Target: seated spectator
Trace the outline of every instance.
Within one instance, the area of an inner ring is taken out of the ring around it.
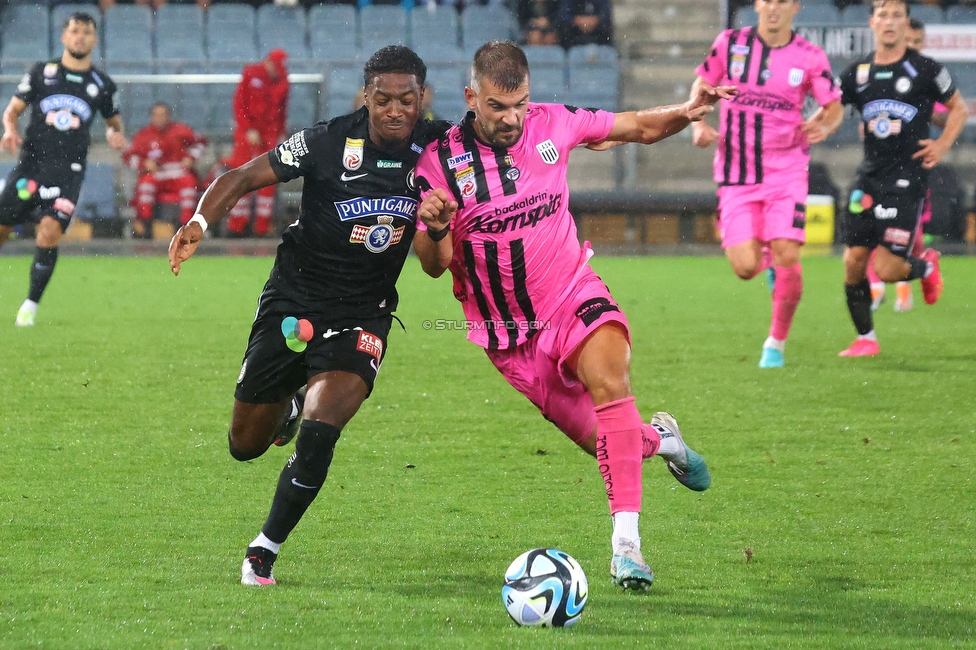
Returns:
[[[152,221],[157,202],[177,202],[180,208],[179,219],[184,224],[190,220],[196,207],[198,178],[193,167],[208,142],[185,124],[171,121],[171,109],[164,103],[156,103],[150,111],[150,124],[134,135],[130,147],[123,155],[133,169],[137,169],[140,175],[131,205],[135,208],[137,219],[135,226],[138,235],[152,237]]]
[[[423,96],[421,104],[421,117],[425,119],[433,121],[439,119],[433,108],[435,96],[435,90],[432,84],[428,82],[424,86]]]
[[[558,43],[558,35],[556,29],[556,16],[558,0],[519,0],[517,7],[518,20],[522,43],[529,45],[554,45]]]
[[[593,44],[606,45],[612,43],[612,16],[610,0],[559,0],[556,18],[557,27],[560,37],[560,42],[566,49],[579,45]]]

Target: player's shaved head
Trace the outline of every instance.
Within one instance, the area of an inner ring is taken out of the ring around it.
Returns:
[[[471,77],[470,84],[472,89],[479,91],[482,80],[487,79],[500,90],[508,92],[514,92],[529,80],[529,67],[524,51],[515,43],[511,41],[495,41],[486,43],[475,53],[471,71]]]
[[[373,54],[366,63],[364,69],[364,88],[368,87],[379,74],[406,74],[415,76],[418,83],[421,88],[425,85],[427,68],[422,59],[408,47],[397,45],[390,45],[382,48]]]

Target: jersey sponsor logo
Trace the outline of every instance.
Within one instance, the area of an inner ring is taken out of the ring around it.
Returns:
[[[907,230],[896,228],[886,228],[883,238],[884,241],[893,245],[893,248],[903,248],[907,247],[911,239],[911,232]]]
[[[536,145],[536,148],[545,163],[551,165],[555,164],[559,159],[559,154],[558,150],[550,138]]]
[[[343,172],[340,176],[340,180],[344,182],[348,182],[368,176],[368,173],[364,173],[355,175],[351,175],[347,172]]]
[[[92,78],[100,89],[104,87],[104,83],[100,76],[93,69],[90,73]]]
[[[377,160],[376,165],[378,169],[401,169],[403,165],[403,161]]]
[[[904,69],[910,77],[914,79],[918,76],[918,72],[911,63],[907,59],[902,64]]]
[[[733,102],[745,106],[753,107],[768,111],[795,111],[796,107],[794,103],[777,95],[764,91],[759,92],[748,92],[741,94],[734,98]]]
[[[556,194],[551,196],[546,192],[542,192],[536,195],[502,208],[497,208],[493,214],[482,214],[474,218],[470,227],[471,232],[478,232],[494,234],[506,232],[513,232],[521,228],[530,227],[534,228],[539,222],[557,212],[562,203],[562,194]]]
[[[75,208],[75,203],[64,197],[60,197],[55,200],[53,206],[54,210],[60,212],[69,217],[72,215]]]
[[[299,131],[291,136],[278,147],[278,157],[281,163],[290,166],[299,167],[301,163],[301,159],[309,153],[305,137],[305,131]]]
[[[866,210],[870,209],[873,205],[873,200],[872,196],[864,193],[863,190],[857,189],[851,193],[848,210],[851,214],[860,214]]]
[[[892,79],[894,74],[893,71],[887,70],[883,70],[881,71],[877,71],[874,76],[875,80],[888,80]]]
[[[99,89],[93,82],[86,87],[86,91],[89,96],[93,98],[97,96]]]
[[[383,350],[383,342],[381,338],[364,330],[360,332],[356,350],[372,355],[377,361],[381,358]]]
[[[469,167],[457,172],[455,178],[457,186],[461,196],[466,199],[474,197],[477,191],[477,183],[474,168]]]
[[[413,151],[418,154],[422,154],[424,150],[421,146],[416,143],[411,143],[410,147],[412,151]]]
[[[465,152],[459,155],[449,158],[447,161],[448,166],[452,169],[456,169],[462,165],[473,163],[473,154],[470,152]]]
[[[895,100],[881,99],[869,102],[865,104],[862,110],[862,115],[864,120],[869,120],[880,115],[897,118],[911,123],[918,111],[917,107]]]
[[[886,220],[895,219],[898,214],[898,209],[893,207],[891,208],[886,208],[880,204],[874,205],[873,212],[875,217],[880,220]]]
[[[859,85],[863,85],[869,82],[871,64],[859,64],[856,70],[856,83]]]
[[[610,302],[608,298],[601,297],[599,298],[594,298],[585,302],[576,309],[575,314],[587,327],[591,326],[602,314],[609,312],[620,312],[619,308]]]
[[[897,187],[902,188],[906,188],[910,186],[910,181],[907,179],[898,179],[895,184]]]
[[[49,78],[56,76],[59,68],[58,64],[53,62],[46,64],[43,70],[43,76]]]
[[[940,93],[944,94],[948,91],[952,84],[952,78],[947,68],[943,67],[936,76],[935,81]]]
[[[83,166],[79,163],[72,163],[71,166],[72,171],[78,172],[82,172]]]
[[[74,74],[70,73],[65,73],[65,80],[75,83],[83,83],[83,78],[79,75]]]
[[[760,76],[762,80],[767,81],[771,78],[772,74],[771,70],[767,69],[765,69],[761,72]]]
[[[31,79],[29,74],[25,74],[21,80],[17,87],[17,92],[24,94],[30,92],[31,88]]]
[[[364,139],[360,139],[346,138],[343,154],[343,166],[350,171],[355,171],[359,169],[363,161]]]
[[[43,200],[51,200],[57,198],[61,192],[60,187],[47,187],[42,185],[38,190],[39,197]]]
[[[17,180],[15,185],[19,199],[23,200],[27,200],[31,198],[37,190],[37,184],[33,179],[21,178]]]
[[[389,216],[381,216],[377,218],[377,223],[371,226],[354,225],[349,239],[350,243],[364,244],[367,250],[373,253],[381,253],[402,240],[405,226],[396,227],[392,226],[393,218]]]
[[[75,116],[86,122],[92,118],[92,110],[89,104],[80,98],[73,95],[61,94],[55,94],[42,99],[38,105],[41,111],[47,114],[47,123],[52,124],[59,130],[65,131],[71,128],[79,127],[67,125],[67,118],[63,117],[52,123],[52,114],[66,113],[70,116]]]
[[[733,44],[731,47],[732,54],[744,56],[748,54],[750,50],[748,46],[737,44]]]
[[[789,72],[788,78],[788,82],[791,87],[798,87],[802,83],[804,75],[804,70],[796,68],[791,68]]]
[[[417,200],[409,197],[401,196],[376,198],[358,197],[334,203],[341,222],[360,218],[385,216],[396,217],[414,221],[417,207]]]
[[[895,91],[901,94],[907,93],[911,89],[912,85],[911,80],[907,77],[899,77],[896,81],[894,85]]]

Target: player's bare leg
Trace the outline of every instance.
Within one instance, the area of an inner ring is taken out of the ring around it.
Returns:
[[[45,215],[41,219],[36,229],[36,246],[35,255],[30,270],[30,285],[28,297],[19,309],[15,322],[17,326],[34,326],[36,314],[38,304],[53,274],[58,257],[58,246],[62,233],[60,222],[55,218]]]
[[[725,249],[725,253],[733,271],[738,277],[744,280],[749,280],[755,277],[764,270],[763,261],[763,243],[756,239],[751,239],[745,242],[731,246]]]
[[[340,432],[358,410],[368,394],[368,387],[361,377],[350,372],[334,371],[317,374],[309,381],[305,400],[304,417],[296,443],[296,449],[281,472],[269,515],[260,533],[249,545],[242,568],[242,584],[251,585],[275,584],[272,568],[281,546],[313,501],[326,480]]]

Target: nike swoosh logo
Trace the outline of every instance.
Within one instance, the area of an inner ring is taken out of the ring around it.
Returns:
[[[350,176],[347,172],[343,172],[340,177],[343,182],[347,182],[358,179],[364,177],[368,175],[368,173],[359,174],[359,175]]]
[[[310,486],[299,483],[294,477],[291,481],[293,485],[294,485],[301,488],[308,489],[318,489],[319,486]]]

